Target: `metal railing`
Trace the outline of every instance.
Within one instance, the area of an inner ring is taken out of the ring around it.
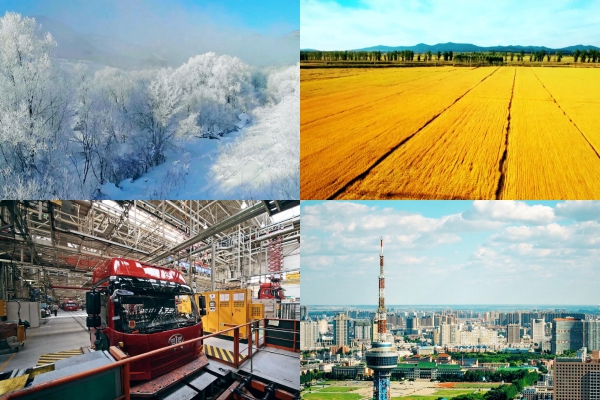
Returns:
[[[244,357],[240,357],[239,346],[240,336],[239,332],[240,328],[255,325],[247,328],[254,332],[255,343],[257,344],[256,349],[258,352],[259,344],[259,330],[266,328],[266,319],[260,319],[240,325],[234,327],[230,327],[221,331],[151,351],[139,355],[123,358],[113,363],[46,382],[6,394],[1,399],[13,399],[18,398],[62,385],[70,383],[118,368],[122,368],[121,372],[123,389],[124,399],[130,400],[130,364],[134,362],[140,361],[180,347],[210,338],[218,336],[230,331],[234,331],[234,358],[233,363],[228,363],[221,359],[215,359],[219,362],[239,368],[245,361],[252,357],[253,351],[253,341],[252,334],[248,335],[248,342],[247,355]],[[264,340],[262,346],[268,346],[267,340]],[[291,346],[290,350],[294,352],[295,346]],[[258,326],[262,321],[263,327]]]

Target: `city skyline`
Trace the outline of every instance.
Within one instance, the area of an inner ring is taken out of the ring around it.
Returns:
[[[588,0],[543,2],[508,0],[489,2],[466,0],[449,2],[437,0],[392,1],[380,0],[301,0],[301,47],[322,50],[351,50],[380,45],[393,46],[410,46],[422,43],[431,45],[448,42],[469,43],[481,46],[512,45],[532,45],[558,48],[575,45],[600,45],[600,32],[596,29],[600,13],[600,3]],[[553,21],[561,25],[559,30]]]
[[[386,260],[386,302],[390,308],[396,305],[527,305],[596,305],[598,301],[593,288],[587,283],[600,276],[596,268],[598,256],[597,245],[600,241],[600,225],[596,217],[600,209],[599,202],[568,202],[546,201],[541,202],[431,201],[425,202],[413,201],[391,202],[382,201],[336,202],[302,202],[303,230],[302,283],[304,287],[303,305],[320,305],[343,306],[372,304],[377,297],[378,247],[379,236],[383,235]]]

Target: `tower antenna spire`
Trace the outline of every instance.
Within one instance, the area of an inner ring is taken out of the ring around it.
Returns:
[[[387,320],[384,296],[385,282],[384,269],[383,238],[380,236],[380,262],[379,285],[379,304],[375,319],[377,323],[377,340],[372,341],[370,350],[366,352],[366,356],[367,366],[374,371],[373,380],[373,400],[391,400],[390,381],[390,374],[392,369],[396,367],[398,359],[398,354],[392,343],[386,341],[386,324]],[[375,338],[375,332],[373,332],[373,338]]]

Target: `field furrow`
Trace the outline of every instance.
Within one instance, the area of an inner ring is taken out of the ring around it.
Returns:
[[[318,199],[329,198],[388,154],[393,151],[404,141],[434,119],[466,93],[495,72],[497,68],[479,68],[464,72],[460,71],[450,79],[444,80],[442,85],[438,81],[440,76],[431,75],[430,80],[422,82],[417,86],[408,90],[404,94],[394,97],[394,101],[385,101],[369,104],[347,113],[338,114],[301,127],[301,199]],[[301,106],[303,115],[305,112],[304,99]],[[369,91],[369,87],[363,89]]]
[[[600,153],[600,69],[595,68],[559,69],[536,68],[535,73],[542,83],[550,92],[559,106],[585,136],[598,153]]]
[[[340,194],[339,198],[364,198],[465,199],[491,199],[495,197],[501,172],[499,166],[504,153],[510,100],[515,79],[515,68],[502,68],[468,93],[409,141],[394,152],[362,179],[356,182]]]
[[[401,75],[397,74],[393,75],[388,71],[384,73],[370,74],[368,82],[364,82],[364,77],[341,78],[318,82],[318,86],[312,82],[301,84],[302,102],[301,126],[307,125],[339,113],[348,112],[362,106],[384,100],[420,86],[424,83],[430,83],[432,79],[438,81],[442,81],[461,73],[468,72],[464,69],[458,70],[454,69],[436,70],[432,68],[432,71],[414,70]],[[313,86],[326,89],[329,93],[324,93],[324,90],[311,90]]]
[[[600,173],[600,160],[594,151],[576,126],[564,113],[536,76],[540,69],[518,68],[511,117],[511,129],[507,163],[506,183],[501,194],[501,199],[600,199],[600,182],[597,178]],[[557,89],[549,86],[550,92]]]

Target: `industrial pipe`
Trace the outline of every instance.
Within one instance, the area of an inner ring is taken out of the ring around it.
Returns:
[[[51,289],[62,289],[79,290],[83,290],[87,291],[91,290],[91,287],[80,287],[62,286],[53,286],[55,285],[51,286]]]
[[[247,208],[232,216],[204,230],[194,237],[189,239],[181,244],[150,259],[146,262],[155,263],[164,258],[176,253],[229,228],[235,226],[259,215],[263,214],[266,210],[263,202],[254,205],[254,206]]]

